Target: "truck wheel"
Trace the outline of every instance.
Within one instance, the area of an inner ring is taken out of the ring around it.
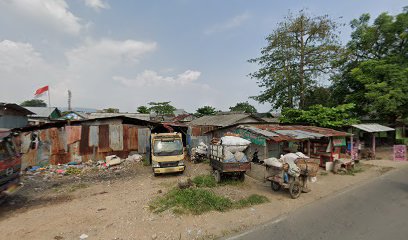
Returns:
[[[293,199],[297,199],[300,195],[302,191],[302,188],[300,182],[297,180],[295,180],[291,182],[289,188],[289,192],[292,198]]]
[[[221,182],[221,174],[219,170],[215,170],[214,173],[214,177],[216,182],[219,183]]]
[[[245,172],[241,172],[239,176],[239,180],[242,182],[246,181],[245,180]]]
[[[272,190],[276,192],[280,190],[281,189],[281,185],[277,182],[273,181],[271,181],[271,186]]]

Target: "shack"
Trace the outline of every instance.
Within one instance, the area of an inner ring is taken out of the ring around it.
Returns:
[[[250,124],[236,124],[213,130],[206,133],[209,138],[219,138],[228,133],[234,133],[252,142],[247,151],[247,156],[251,157],[256,152],[258,152],[258,158],[263,159],[274,157],[279,158],[281,154],[300,151],[314,158],[319,158],[322,167],[326,162],[341,158],[349,158],[349,154],[346,150],[346,137],[351,135],[345,132],[342,132],[331,129],[311,126],[291,125],[265,124],[259,123],[254,123]]]
[[[112,117],[74,121],[67,120],[20,128],[13,129],[14,132],[18,132],[21,143],[20,151],[22,154],[22,169],[32,166],[42,166],[50,164],[61,164],[71,162],[85,162],[91,160],[95,161],[104,159],[108,155],[116,155],[122,158],[126,158],[131,152],[145,154],[148,147],[151,130],[158,123],[122,116]]]
[[[208,145],[211,139],[206,133],[213,130],[217,129],[222,128],[236,124],[253,123],[266,123],[263,119],[252,114],[247,113],[235,112],[222,112],[214,115],[209,115],[205,116],[195,119],[188,123],[187,138],[187,147],[189,151],[193,148],[198,146],[199,143],[202,142]]]
[[[33,115],[29,115],[29,124],[32,125],[37,125],[54,121],[58,121],[58,120],[62,115],[61,111],[58,108],[54,107],[27,107],[25,108],[34,113]]]
[[[10,129],[14,128],[23,127],[28,125],[28,115],[30,115],[35,114],[25,108],[18,105],[14,103],[4,103],[0,102],[0,128],[6,129]]]

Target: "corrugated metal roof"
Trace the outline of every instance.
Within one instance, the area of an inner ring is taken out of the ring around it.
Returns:
[[[7,108],[12,109],[16,111],[21,112],[23,114],[28,115],[33,114],[33,112],[29,110],[27,109],[29,108],[23,107],[14,103],[8,103],[0,102],[0,107],[3,108]]]
[[[93,119],[111,117],[124,116],[126,117],[138,119],[148,121],[150,121],[150,114],[132,113],[90,113],[88,116],[89,119]]]
[[[254,133],[260,134],[267,137],[276,137],[280,135],[276,133],[265,130],[250,126],[240,126],[238,127],[249,131],[250,131]]]
[[[35,114],[36,115],[30,115],[30,117],[47,118],[49,118],[52,113],[58,108],[54,107],[26,107],[26,109],[27,109]]]
[[[367,132],[379,132],[394,131],[395,129],[385,126],[378,124],[375,123],[371,124],[359,124],[351,125],[354,127]]]
[[[296,139],[314,139],[324,137],[324,135],[316,133],[300,130],[275,130],[275,132],[276,132],[283,135],[289,136]]]
[[[263,120],[254,116],[250,114],[242,113],[232,113],[228,114],[209,115],[199,118],[195,119],[189,123],[189,125],[194,126],[218,126],[222,127],[232,125],[238,123],[246,118],[249,118],[248,121],[255,122],[263,122]]]

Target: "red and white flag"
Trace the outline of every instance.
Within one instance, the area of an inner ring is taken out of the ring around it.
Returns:
[[[36,98],[43,96],[45,92],[47,92],[49,89],[48,85],[46,86],[45,86],[41,88],[37,89],[34,95],[35,99]]]

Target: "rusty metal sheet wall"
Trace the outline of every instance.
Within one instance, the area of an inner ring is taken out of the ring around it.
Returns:
[[[89,148],[89,130],[90,126],[86,125],[83,125],[82,127],[81,136],[80,145],[79,152],[80,150],[80,155],[85,155],[90,154],[94,151],[93,150],[90,146]]]
[[[107,152],[111,151],[110,147],[109,146],[109,125],[100,125],[99,128],[99,142],[98,147],[99,145],[98,152]]]
[[[114,151],[119,151],[123,150],[123,125],[109,125],[109,142],[110,148]]]
[[[129,137],[129,125],[123,125],[123,151],[128,151],[129,149],[130,140]]]
[[[99,140],[99,126],[90,126],[89,139],[89,144],[90,148],[92,146],[98,146]]]
[[[138,128],[136,127],[130,127],[129,130],[129,150],[138,150]]]
[[[67,126],[65,127],[67,138],[67,145],[72,144],[78,141],[80,141],[81,137],[81,131],[82,127],[80,126]]]
[[[138,131],[138,152],[141,153],[146,153],[146,148],[149,147],[150,147],[150,136],[151,132],[149,128],[139,128]]]

